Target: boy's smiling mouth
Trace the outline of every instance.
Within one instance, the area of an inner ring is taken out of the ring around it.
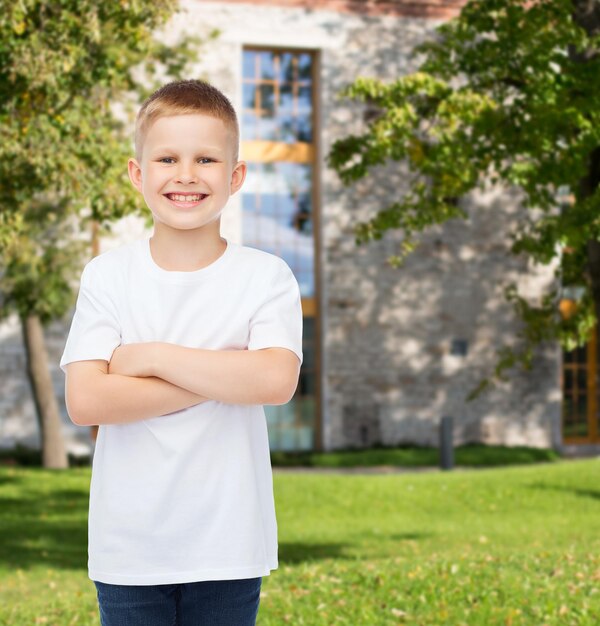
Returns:
[[[173,206],[184,209],[196,207],[209,195],[207,194],[185,192],[184,193],[174,192],[163,194]]]
[[[198,202],[203,199],[207,196],[207,194],[191,193],[168,193],[164,196],[170,200],[178,202]]]

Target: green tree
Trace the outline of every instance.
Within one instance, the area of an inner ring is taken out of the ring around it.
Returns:
[[[16,2],[0,1],[0,291],[1,317],[16,311],[21,321],[29,374],[41,431],[43,464],[47,467],[67,467],[67,461],[61,434],[60,415],[50,379],[42,325],[65,314],[75,300],[72,286],[89,243],[90,222],[103,225],[140,208],[126,177],[126,162],[133,146],[129,132],[125,133],[131,107],[156,86],[157,77],[179,78],[200,42],[197,38],[187,38],[175,49],[160,42],[155,34],[177,8],[175,0],[144,2],[133,0],[20,0]]]
[[[354,226],[357,245],[381,238],[390,229],[399,229],[402,235],[401,250],[389,260],[398,267],[418,243],[419,235],[432,225],[467,216],[457,199],[491,182],[521,189],[524,218],[511,236],[511,252],[527,256],[536,263],[555,265],[554,284],[538,303],[528,302],[512,283],[507,285],[504,293],[524,321],[519,348],[502,347],[493,373],[468,395],[471,399],[499,379],[504,380],[512,366],[531,367],[535,346],[544,341],[558,340],[568,350],[587,341],[600,314],[600,6],[599,0],[473,0],[464,6],[459,16],[438,28],[434,37],[414,50],[424,58],[417,71],[386,84],[371,78],[360,77],[341,94],[368,104],[375,110],[363,133],[335,141],[327,160],[347,185],[363,177],[377,166],[394,161],[406,163],[411,173],[410,189],[399,201],[380,210],[374,218]],[[576,313],[565,320],[559,313],[558,305],[564,285],[579,285]]]

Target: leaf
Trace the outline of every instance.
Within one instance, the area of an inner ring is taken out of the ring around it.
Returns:
[[[13,29],[14,33],[18,35],[22,35],[25,31],[26,27],[26,22],[22,20],[13,24]]]

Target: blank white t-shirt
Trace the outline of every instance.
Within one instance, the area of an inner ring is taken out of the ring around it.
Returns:
[[[100,425],[93,460],[89,508],[89,578],[105,583],[127,585],[171,584],[209,580],[252,578],[267,575],[277,567],[277,530],[266,419],[262,405],[240,405],[211,401],[163,416],[122,424]],[[95,257],[84,268],[75,314],[60,365],[63,370],[69,362],[100,359],[109,361],[115,348],[121,344],[158,341],[205,349],[236,350],[282,347],[293,351],[302,363],[302,315],[298,283],[288,265],[278,256],[228,241],[226,251],[210,265],[194,272],[165,271],[151,259],[149,237]]]

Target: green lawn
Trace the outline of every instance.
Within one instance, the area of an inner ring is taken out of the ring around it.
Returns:
[[[440,453],[437,448],[429,447],[405,446],[403,447],[376,447],[368,449],[325,452],[271,452],[272,466],[350,467],[365,466],[379,466],[383,465],[405,467],[440,467]],[[489,446],[477,444],[456,446],[454,451],[455,465],[465,467],[489,467],[557,461],[561,458],[555,450],[526,447]]]
[[[280,549],[280,568],[264,579],[258,626],[301,625],[331,625],[365,626],[405,624],[424,625],[595,625],[600,623],[600,460],[589,460],[497,469],[412,474],[350,475],[275,473]],[[94,584],[86,578],[86,517],[90,468],[75,468],[62,473],[32,468],[0,468],[0,625],[12,626],[98,624]]]

